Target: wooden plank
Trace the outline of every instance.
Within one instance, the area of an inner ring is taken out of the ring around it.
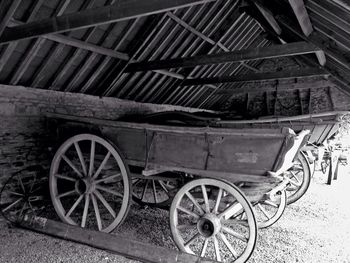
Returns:
[[[334,84],[333,84],[327,80],[319,80],[321,81],[317,81],[309,83],[302,83],[284,84],[280,84],[278,85],[278,89],[279,91],[284,90],[290,90],[290,91],[298,89],[302,90],[307,89],[311,89],[309,90],[330,87],[334,87]],[[244,87],[235,89],[231,89],[221,90],[217,91],[216,94],[229,94],[234,95],[241,94],[249,92],[249,93],[270,92],[272,92],[276,90],[276,88],[272,86],[270,87],[264,87],[263,89],[259,87],[249,87],[251,88]]]
[[[314,53],[321,50],[319,48],[305,42],[297,42],[283,45],[277,45],[266,47],[253,48],[242,50],[237,50],[229,52],[225,52],[216,54],[193,56],[195,57],[180,58],[165,60],[160,60],[148,61],[136,63],[132,63],[127,67],[126,72],[144,71],[157,69],[180,68],[193,67],[203,65],[237,62],[280,57],[301,55],[306,54]]]
[[[0,37],[8,25],[17,8],[21,2],[21,0],[5,0],[1,2],[0,7],[1,13],[4,11],[8,3],[12,1],[12,3],[6,8],[8,8],[7,11],[3,17],[0,16]]]
[[[280,27],[274,17],[272,13],[267,9],[263,6],[257,2],[254,2],[255,6],[257,7],[260,12],[264,17],[276,33],[276,34],[280,35],[282,31]]]
[[[110,234],[86,229],[66,224],[41,217],[35,217],[26,215],[23,220],[19,220],[19,226],[23,228],[38,232],[44,234],[90,246],[96,248],[109,251],[130,258],[144,262],[165,263],[196,263],[201,262],[205,263],[216,262],[178,251],[152,245],[133,240],[126,239],[125,236],[118,234]]]
[[[313,29],[312,25],[303,0],[289,0],[289,2],[296,16],[300,26],[305,36],[309,36],[312,33]]]
[[[213,0],[179,0],[175,1],[171,0],[136,0],[132,1],[119,1],[114,5],[96,8],[68,14],[41,20],[13,27],[5,30],[3,34],[0,38],[0,43],[8,43],[14,41],[31,38],[34,38],[43,35],[64,32],[109,23],[155,14],[171,10],[205,3],[215,1]]]
[[[330,74],[322,69],[316,68],[309,68],[311,69],[293,70],[289,71],[271,72],[258,73],[242,75],[230,76],[223,76],[211,78],[191,79],[187,79],[183,81],[181,85],[183,86],[202,85],[207,84],[226,83],[247,82],[269,80],[284,79],[299,78],[319,76],[326,76]]]

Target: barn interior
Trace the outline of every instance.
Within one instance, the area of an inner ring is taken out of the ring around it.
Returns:
[[[125,120],[132,121],[137,116],[165,112],[201,113],[199,115],[227,121],[236,120],[254,121],[269,118],[285,118],[302,116],[329,116],[350,111],[350,4],[342,0],[108,0],[0,0],[0,170],[0,189],[11,174],[29,167],[40,167],[48,173],[55,153],[63,141],[57,140],[56,127],[48,120],[50,116],[67,116],[75,119],[93,118],[105,121]]]

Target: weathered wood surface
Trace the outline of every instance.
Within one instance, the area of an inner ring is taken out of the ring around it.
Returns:
[[[266,171],[277,171],[283,164],[284,157],[295,141],[295,133],[288,129],[242,129],[203,127],[186,127],[120,122],[70,116],[50,115],[63,119],[67,128],[71,130],[69,121],[79,122],[83,125],[90,125],[98,128],[101,136],[107,138],[120,149],[129,165],[143,166],[146,170],[179,171],[207,177],[220,177],[234,182],[241,181],[271,181]]]
[[[89,230],[75,226],[66,224],[41,217],[24,216],[24,220],[19,221],[19,226],[27,229],[55,237],[87,245],[92,247],[109,251],[115,253],[137,260],[144,262],[157,263],[196,263],[203,262],[203,263],[216,262],[178,251],[167,249],[167,248],[155,246],[137,241],[127,239],[123,236],[115,234],[109,234],[102,232]]]
[[[315,144],[322,144],[326,140],[332,136],[339,128],[341,121],[342,116],[350,113],[345,111],[339,111],[337,112],[327,112],[314,114],[310,114],[288,117],[281,117],[267,118],[255,120],[231,121],[221,121],[220,124],[224,127],[234,127],[269,128],[288,127],[292,129],[297,132],[304,130],[311,130],[309,142]]]

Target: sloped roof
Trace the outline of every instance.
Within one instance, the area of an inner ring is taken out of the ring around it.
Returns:
[[[259,78],[259,74],[264,73],[260,67],[264,60],[255,58],[244,61],[225,62],[212,64],[184,66],[136,71],[131,70],[134,65],[143,66],[139,62],[152,61],[167,61],[173,59],[186,59],[191,57],[206,58],[208,54],[218,54],[239,51],[261,49],[271,47],[281,41],[290,43],[302,42],[310,45],[305,48],[316,47],[311,52],[323,50],[326,56],[326,66],[321,68],[315,55],[302,55],[302,68],[318,69],[307,73],[311,75],[323,75],[319,69],[325,70],[325,74],[331,74],[338,87],[350,94],[350,11],[345,1],[319,0],[304,1],[313,26],[314,31],[309,37],[303,34],[288,1],[272,0],[261,1],[219,0],[193,1],[151,0],[145,1],[137,0],[3,0],[0,3],[0,83],[10,85],[22,85],[31,87],[83,93],[101,96],[110,96],[143,102],[161,103],[210,108],[219,101],[223,102],[230,97],[225,95],[215,97],[214,101],[206,103],[212,94],[223,89],[233,89],[241,88],[246,78]],[[257,14],[256,1],[272,13],[283,32],[278,36],[274,36],[273,29]],[[201,84],[184,85],[184,81],[191,79],[209,79],[217,84],[205,81]],[[238,76],[238,80],[223,83],[212,78],[222,76]],[[108,17],[116,14],[120,17],[108,21]],[[77,22],[85,24],[79,27],[73,28]],[[89,15],[80,20],[81,13]],[[117,12],[125,7],[126,12]]]

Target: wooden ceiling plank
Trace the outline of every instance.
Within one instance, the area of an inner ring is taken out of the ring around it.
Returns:
[[[51,18],[28,23],[4,30],[3,34],[0,38],[0,43],[8,43],[14,41],[25,39],[38,37],[42,35],[57,33],[80,29],[103,24],[121,21],[148,15],[160,13],[179,8],[181,8],[214,1],[215,0],[179,0],[175,1],[171,0],[136,0],[134,1],[119,2],[114,5],[101,7],[68,14]]]
[[[225,83],[246,82],[261,81],[281,79],[285,79],[300,78],[318,76],[325,76],[330,74],[322,69],[316,68],[312,68],[310,69],[304,69],[287,71],[273,72],[257,73],[241,75],[225,76],[216,77],[212,78],[190,79],[184,80],[182,84],[184,86],[200,85],[209,84]]]
[[[205,65],[237,62],[281,57],[300,55],[314,53],[321,50],[319,48],[306,42],[297,42],[289,44],[269,46],[269,47],[254,48],[242,50],[237,50],[229,52],[218,53],[218,54],[203,55],[185,58],[180,58],[165,60],[159,60],[134,63],[130,63],[126,70],[128,72],[142,71],[164,69],[194,67],[200,65]]]
[[[305,36],[309,36],[312,33],[313,29],[311,21],[305,6],[303,0],[288,0],[296,16],[300,26]]]

